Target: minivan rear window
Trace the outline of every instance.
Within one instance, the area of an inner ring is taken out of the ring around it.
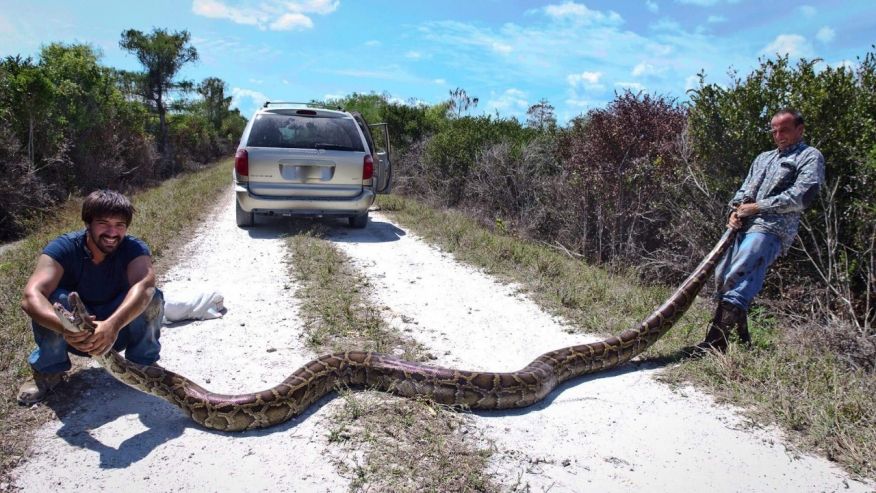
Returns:
[[[355,121],[349,118],[306,116],[283,114],[262,113],[256,116],[246,146],[265,147],[321,149],[365,152],[362,143]]]

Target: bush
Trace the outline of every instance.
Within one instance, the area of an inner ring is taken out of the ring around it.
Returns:
[[[685,126],[686,112],[672,100],[663,97],[637,94],[628,91],[619,95],[604,109],[591,110],[584,117],[574,120],[570,129],[561,135],[559,145],[566,173],[578,196],[576,207],[582,226],[582,236],[575,242],[587,256],[597,262],[618,261],[634,261],[660,247],[675,206],[666,199],[666,190],[678,183],[684,171],[678,148],[679,138]]]

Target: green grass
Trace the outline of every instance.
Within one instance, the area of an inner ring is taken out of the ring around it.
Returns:
[[[425,400],[412,400],[390,396],[379,392],[353,392],[339,388],[344,404],[330,413],[328,441],[344,451],[344,456],[358,459],[336,461],[340,473],[351,480],[351,490],[400,491],[497,491],[485,470],[490,453],[471,424],[471,418]],[[371,350],[394,354],[408,360],[421,361],[427,358],[422,346],[389,326],[382,317],[382,310],[372,302],[373,298],[368,280],[352,268],[350,259],[323,238],[324,228],[318,225],[295,231],[287,240],[289,273],[298,283],[296,295],[301,301],[301,312],[305,321],[304,336],[308,346],[316,352],[338,351],[354,349]]]
[[[591,266],[561,251],[536,242],[526,241],[501,231],[491,231],[459,211],[451,210],[439,211],[412,200],[396,196],[380,196],[380,207],[401,223],[429,241],[439,245],[458,259],[476,266],[501,279],[520,284],[538,303],[550,312],[566,318],[583,333],[605,335],[616,334],[635,326],[645,318],[670,295],[672,290],[666,287],[642,287],[631,274],[610,273],[603,269]],[[710,315],[708,303],[701,301],[694,304],[685,316],[666,337],[650,350],[653,355],[696,342],[702,335],[703,328]]]
[[[314,352],[339,351],[354,349],[392,353],[411,360],[422,360],[422,348],[410,338],[404,338],[386,324],[378,308],[368,301],[369,284],[367,279],[351,267],[349,259],[322,237],[325,231],[323,226],[316,224],[298,232],[287,239],[288,261],[287,266],[291,277],[301,284],[296,296],[302,300],[302,314],[305,319],[305,341]]]
[[[28,444],[26,431],[51,417],[51,413],[32,412],[17,405],[16,400],[17,388],[29,371],[25,358],[33,347],[33,338],[27,318],[19,307],[23,288],[43,247],[57,235],[83,227],[80,217],[81,198],[76,198],[63,205],[53,217],[36,226],[33,233],[16,246],[0,255],[0,386],[2,393],[0,404],[0,456],[0,477],[21,457]],[[129,196],[137,209],[129,233],[143,239],[151,247],[159,271],[166,267],[174,255],[175,247],[182,244],[214,204],[219,195],[228,191],[230,162],[225,160],[200,171],[169,180],[156,187]]]
[[[750,314],[750,329],[753,339],[752,350],[733,345],[727,355],[711,355],[700,359],[684,357],[682,349],[701,340],[711,313],[711,303],[700,298],[674,328],[642,355],[643,359],[670,365],[662,377],[670,382],[691,382],[719,398],[742,407],[751,419],[764,424],[777,423],[801,448],[821,452],[851,472],[876,479],[876,375],[848,365],[804,328],[795,328],[755,307]],[[670,288],[641,286],[632,275],[613,275],[584,263],[545,245],[513,237],[501,228],[493,232],[458,211],[433,209],[413,200],[395,196],[381,196],[380,207],[406,228],[451,252],[459,259],[484,269],[496,276],[518,283],[548,311],[565,317],[583,333],[615,334],[638,323],[670,294]]]

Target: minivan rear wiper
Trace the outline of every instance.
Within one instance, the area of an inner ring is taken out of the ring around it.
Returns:
[[[351,151],[355,150],[351,147],[342,145],[327,143],[316,143],[313,148],[320,149],[334,150],[347,151]]]

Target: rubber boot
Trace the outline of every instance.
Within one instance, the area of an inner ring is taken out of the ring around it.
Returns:
[[[17,400],[19,404],[29,406],[44,400],[48,393],[60,384],[63,380],[64,372],[52,373],[41,373],[34,371],[32,377],[23,383],[19,390]]]
[[[735,327],[740,331],[741,322],[747,318],[745,312],[740,308],[728,302],[722,301],[718,305],[715,313],[711,321],[704,341],[697,345],[696,349],[703,352],[710,349],[722,352],[726,351],[729,340],[729,335]],[[747,322],[744,330],[747,338]]]

